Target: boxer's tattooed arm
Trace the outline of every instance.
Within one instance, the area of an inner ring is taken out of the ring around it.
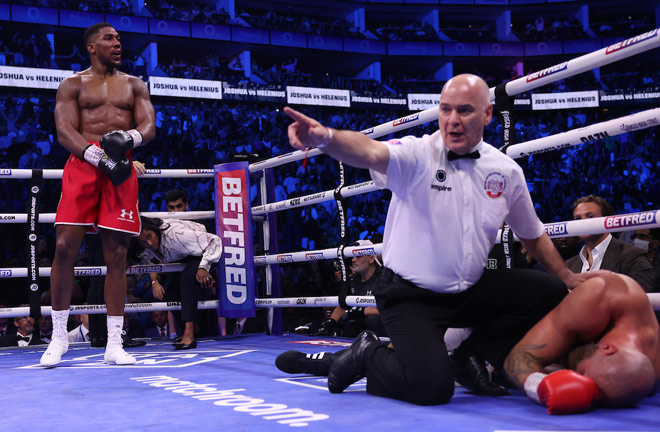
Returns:
[[[523,388],[524,382],[528,375],[535,372],[544,372],[544,366],[540,359],[534,355],[534,352],[544,349],[547,344],[540,345],[530,344],[525,344],[521,345],[517,345],[510,353],[506,359],[504,367],[509,380],[520,388]]]

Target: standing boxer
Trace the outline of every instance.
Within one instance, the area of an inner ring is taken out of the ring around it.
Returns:
[[[51,272],[53,332],[52,341],[41,359],[41,365],[50,367],[59,363],[68,346],[66,327],[74,278],[73,266],[87,228],[99,228],[107,271],[104,290],[108,312],[107,319],[108,337],[104,360],[113,364],[133,364],[137,361],[123,350],[121,337],[126,289],[126,256],[130,238],[140,234],[137,177],[131,163],[132,149],[151,141],[155,135],[155,114],[145,82],[117,70],[121,63],[122,48],[118,32],[109,23],[98,23],[85,30],[84,40],[91,59],[91,67],[64,80],[59,86],[56,98],[55,119],[59,142],[72,153],[65,166],[62,183],[62,193],[56,216],[56,250]]]

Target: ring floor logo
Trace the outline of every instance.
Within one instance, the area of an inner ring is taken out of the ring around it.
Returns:
[[[184,368],[202,364],[220,361],[224,359],[243,355],[256,350],[197,350],[193,353],[189,353],[181,354],[169,352],[152,351],[130,352],[137,360],[136,365],[122,366],[122,369],[129,368],[148,369],[179,368]],[[116,366],[105,363],[103,359],[104,352],[77,356],[71,350],[63,358],[59,366],[63,369],[93,369],[116,368]],[[41,365],[35,365],[18,367],[15,369],[42,369]]]
[[[292,427],[301,427],[308,426],[310,422],[329,419],[327,414],[318,414],[306,409],[289,407],[281,403],[273,403],[260,398],[261,395],[253,396],[241,394],[247,390],[242,388],[226,389],[215,388],[210,384],[200,384],[164,375],[155,376],[135,377],[130,379],[140,383],[145,384],[206,403],[210,402],[217,407],[227,409],[232,409],[237,412],[258,416],[265,420],[276,420],[278,423]]]

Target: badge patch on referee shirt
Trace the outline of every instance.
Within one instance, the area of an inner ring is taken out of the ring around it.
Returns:
[[[492,172],[487,175],[484,184],[484,188],[487,195],[491,198],[497,198],[501,196],[504,191],[506,187],[506,182],[505,178],[501,173],[497,172]]]

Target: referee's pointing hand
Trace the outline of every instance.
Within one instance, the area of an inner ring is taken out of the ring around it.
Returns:
[[[288,135],[291,146],[297,149],[303,150],[308,147],[316,147],[327,140],[329,136],[329,132],[328,128],[324,126],[317,121],[289,107],[285,107],[283,112],[287,115],[295,122],[288,126]]]

